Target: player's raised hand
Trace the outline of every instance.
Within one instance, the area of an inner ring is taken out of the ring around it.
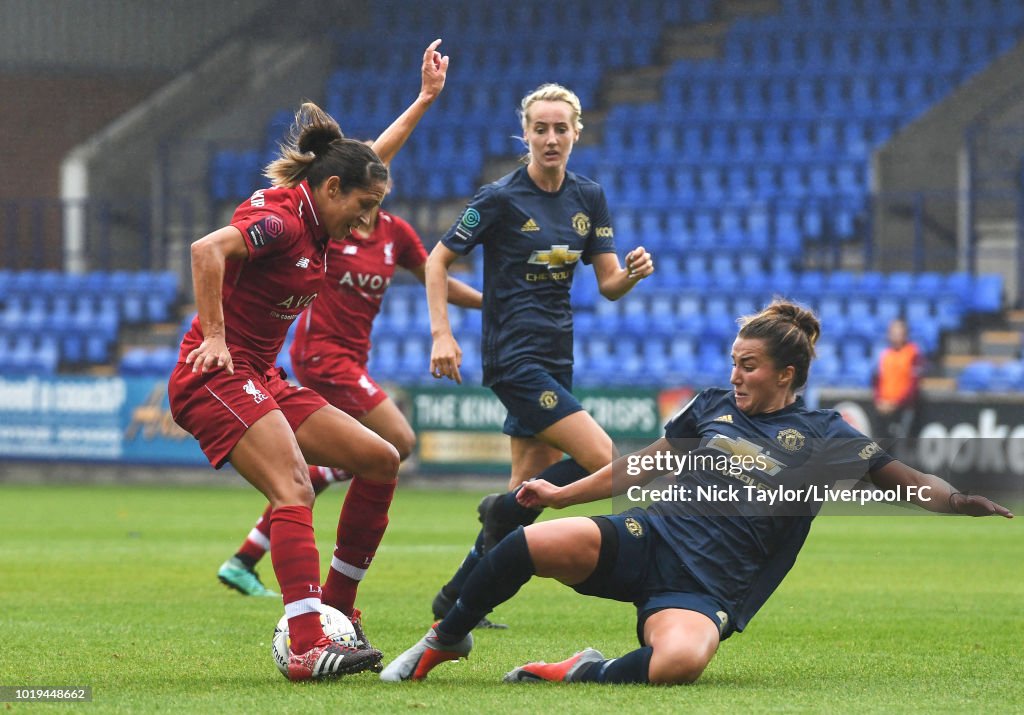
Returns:
[[[462,352],[457,342],[451,334],[446,334],[434,339],[431,352],[430,367],[431,375],[436,379],[447,377],[453,380],[458,384],[462,384],[460,371]]]
[[[634,280],[638,280],[649,277],[654,271],[654,265],[652,256],[648,253],[644,247],[638,246],[626,255],[625,260],[629,278]]]
[[[436,39],[429,45],[424,54],[421,75],[421,97],[432,102],[441,92],[444,86],[449,62],[449,57],[438,52],[437,48],[441,43],[442,39]]]

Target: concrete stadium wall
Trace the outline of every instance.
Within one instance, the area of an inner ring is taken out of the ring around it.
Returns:
[[[156,0],[5,0],[0,5],[0,67],[5,71],[70,71],[78,73],[176,73],[185,68],[225,35],[265,14],[273,24],[275,15],[267,10],[276,3],[272,0],[239,0],[209,3],[205,0],[173,0],[169,2]]]

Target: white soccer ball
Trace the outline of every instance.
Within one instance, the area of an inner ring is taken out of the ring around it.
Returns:
[[[325,635],[332,641],[355,647],[357,641],[355,630],[350,620],[338,610],[330,606],[320,605],[320,619]],[[287,615],[282,615],[275,628],[272,643],[272,652],[275,663],[280,672],[287,677],[290,651],[290,640]]]

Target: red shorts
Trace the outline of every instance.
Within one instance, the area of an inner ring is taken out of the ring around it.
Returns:
[[[349,358],[341,357],[330,358],[293,364],[292,368],[298,381],[321,395],[332,405],[345,412],[356,419],[360,419],[388,398],[387,393],[369,376],[365,365]]]
[[[172,373],[168,385],[168,394],[172,416],[176,423],[196,438],[212,465],[219,470],[227,460],[230,453],[249,427],[270,411],[280,409],[294,432],[313,413],[326,405],[327,401],[313,390],[296,387],[281,377],[281,370],[275,367],[263,374],[248,364],[235,361],[233,376],[222,369],[204,374],[192,373],[192,366],[179,361]]]

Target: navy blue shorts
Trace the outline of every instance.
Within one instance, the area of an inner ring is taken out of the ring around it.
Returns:
[[[598,565],[589,578],[573,587],[578,593],[634,603],[637,610],[637,636],[641,646],[646,645],[642,632],[647,618],[659,611],[671,608],[695,611],[707,616],[718,628],[721,640],[727,638],[733,633],[732,621],[722,604],[706,592],[704,588],[683,566],[672,550],[651,527],[647,511],[641,508],[634,508],[620,514],[592,517],[601,531],[602,541]]]
[[[504,434],[517,437],[531,437],[569,415],[583,409],[571,392],[572,384],[572,370],[551,373],[533,363],[526,363],[515,368],[491,385],[492,390],[509,412],[503,427]]]

